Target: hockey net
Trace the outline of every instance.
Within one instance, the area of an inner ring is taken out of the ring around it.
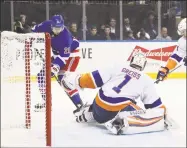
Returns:
[[[50,49],[51,47],[50,38],[49,34],[42,33],[38,33],[18,34],[14,32],[4,31],[1,34],[1,129],[2,139],[1,137],[2,146],[34,146],[31,144],[35,143],[37,147],[38,146],[51,146],[51,75],[50,71],[51,53]],[[46,108],[44,112],[34,112],[34,105],[42,100],[38,85],[36,76],[40,72],[43,67],[44,71],[42,85],[46,91],[45,98],[46,104]]]

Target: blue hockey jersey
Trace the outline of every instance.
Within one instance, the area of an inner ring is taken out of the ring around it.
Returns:
[[[79,47],[79,42],[77,40],[73,40],[73,38],[71,34],[65,26],[63,30],[63,31],[56,35],[52,32],[51,24],[51,20],[47,20],[33,27],[32,30],[34,32],[45,32],[50,34],[51,36],[51,42],[52,50],[53,54],[57,56],[53,62],[53,64],[56,64],[60,66],[60,68],[64,67],[64,66],[66,63],[65,58],[66,60],[68,56],[69,57],[71,52],[78,47]]]

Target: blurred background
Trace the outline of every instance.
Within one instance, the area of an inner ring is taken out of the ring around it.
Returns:
[[[36,24],[38,24],[45,20],[50,19],[52,15],[57,14],[61,14],[64,18],[65,24],[71,32],[77,39],[85,41],[90,40],[165,40],[176,40],[180,37],[177,34],[177,25],[181,19],[186,17],[186,1],[170,1],[132,0],[128,0],[124,1],[120,0],[73,0],[49,1],[20,1],[1,1],[1,31],[7,30],[8,31],[14,31],[18,33],[27,33],[31,32],[31,28]]]

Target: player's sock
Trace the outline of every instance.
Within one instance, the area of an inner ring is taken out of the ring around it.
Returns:
[[[73,90],[68,92],[67,93],[71,100],[77,108],[77,109],[72,112],[75,113],[80,110],[83,105],[83,103],[80,97],[79,93],[77,89]]]
[[[79,94],[79,91],[77,89],[71,90],[64,85],[65,84],[61,82],[63,81],[61,81],[64,75],[58,75],[58,82],[64,89],[66,93],[76,107],[77,109],[72,112],[75,113],[79,111],[80,111],[80,110],[83,105],[83,103]]]

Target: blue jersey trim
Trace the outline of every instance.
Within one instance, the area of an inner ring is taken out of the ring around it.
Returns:
[[[116,98],[105,96],[102,89],[101,90],[100,88],[99,93],[100,98],[106,102],[113,104],[122,103],[127,101],[131,101],[132,99],[124,97],[114,97]]]
[[[151,104],[146,104],[144,105],[146,109],[153,108],[154,108],[162,104],[162,102],[160,98],[158,99],[154,102]]]
[[[170,57],[178,61],[179,63],[182,59],[182,57],[181,57],[176,54],[174,54]]]
[[[103,82],[101,77],[97,69],[96,71],[93,71],[92,74],[93,78],[94,76],[95,84],[96,82],[97,87],[101,87],[103,84]]]

